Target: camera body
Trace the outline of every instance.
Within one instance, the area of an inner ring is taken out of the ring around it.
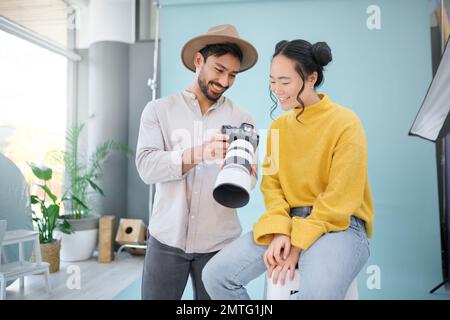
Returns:
[[[255,150],[259,143],[259,136],[256,132],[253,125],[246,123],[242,123],[240,127],[234,127],[230,125],[223,125],[221,129],[221,133],[229,136],[228,143],[232,144],[231,143],[236,140],[241,139],[250,142]]]

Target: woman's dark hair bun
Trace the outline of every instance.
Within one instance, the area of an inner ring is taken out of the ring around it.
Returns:
[[[332,57],[331,50],[327,43],[325,42],[318,42],[312,45],[312,54],[317,63],[322,66],[326,66],[328,63],[332,61]]]
[[[275,51],[278,52],[284,48],[284,47],[290,42],[286,40],[282,40],[278,42],[275,47]]]

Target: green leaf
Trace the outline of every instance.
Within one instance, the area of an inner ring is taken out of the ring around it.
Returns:
[[[71,195],[71,196],[65,198],[65,200],[73,200],[86,209],[89,209],[86,204],[77,197],[75,195]]]
[[[53,194],[48,187],[49,186],[38,184],[37,185],[37,186],[44,190],[47,195],[54,201],[52,202],[56,202],[57,198],[56,195]]]
[[[59,226],[57,226],[60,231],[66,234],[69,234],[73,233],[70,223],[65,219],[63,219],[65,220],[57,225]]]
[[[42,165],[40,166],[33,163],[27,163],[28,165],[32,170],[32,171],[37,178],[42,180],[47,181],[51,179],[52,177],[52,169],[48,167]]]
[[[36,218],[32,218],[33,221],[36,222],[37,228],[38,226],[39,234],[42,234],[42,229],[41,225],[42,223],[40,219]]]
[[[56,225],[57,218],[59,217],[59,211],[60,209],[58,205],[52,204],[47,208],[48,222],[48,232],[51,236]]]
[[[87,178],[86,179],[89,183],[92,188],[96,191],[98,192],[103,196],[105,196],[104,191],[96,184],[91,180],[92,179]]]
[[[40,203],[40,201],[39,197],[38,197],[35,195],[31,195],[31,202],[32,204],[36,204]]]

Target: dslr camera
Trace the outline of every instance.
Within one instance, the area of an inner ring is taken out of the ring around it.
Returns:
[[[239,208],[244,206],[249,202],[251,187],[251,177],[253,160],[255,156],[256,150],[259,143],[259,136],[256,132],[253,125],[246,123],[242,123],[240,127],[234,127],[230,125],[223,125],[220,132],[229,136],[229,146],[226,153],[222,170],[218,174],[213,192],[213,196],[216,201],[222,205],[231,208]]]

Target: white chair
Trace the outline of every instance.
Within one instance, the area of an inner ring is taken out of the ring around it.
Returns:
[[[20,280],[20,289],[22,293],[24,289],[24,276],[40,273],[44,273],[47,292],[50,293],[49,272],[49,263],[45,262],[42,262],[39,240],[39,233],[36,231],[24,230],[20,229],[18,230],[8,231],[4,233],[3,243],[0,240],[0,257],[2,257],[2,247],[13,244],[19,244],[19,261],[0,264],[0,300],[6,299],[6,288],[7,282],[19,278]],[[24,242],[28,241],[33,241],[34,243],[35,262],[24,261]]]
[[[296,268],[293,280],[290,280],[289,276],[287,275],[284,287],[281,284],[279,280],[277,284],[273,284],[273,282],[266,272],[265,287],[265,300],[289,300],[291,295],[295,292],[299,290],[299,272]],[[357,283],[357,279],[355,278],[350,285],[345,296],[345,300],[357,300],[359,299]]]

